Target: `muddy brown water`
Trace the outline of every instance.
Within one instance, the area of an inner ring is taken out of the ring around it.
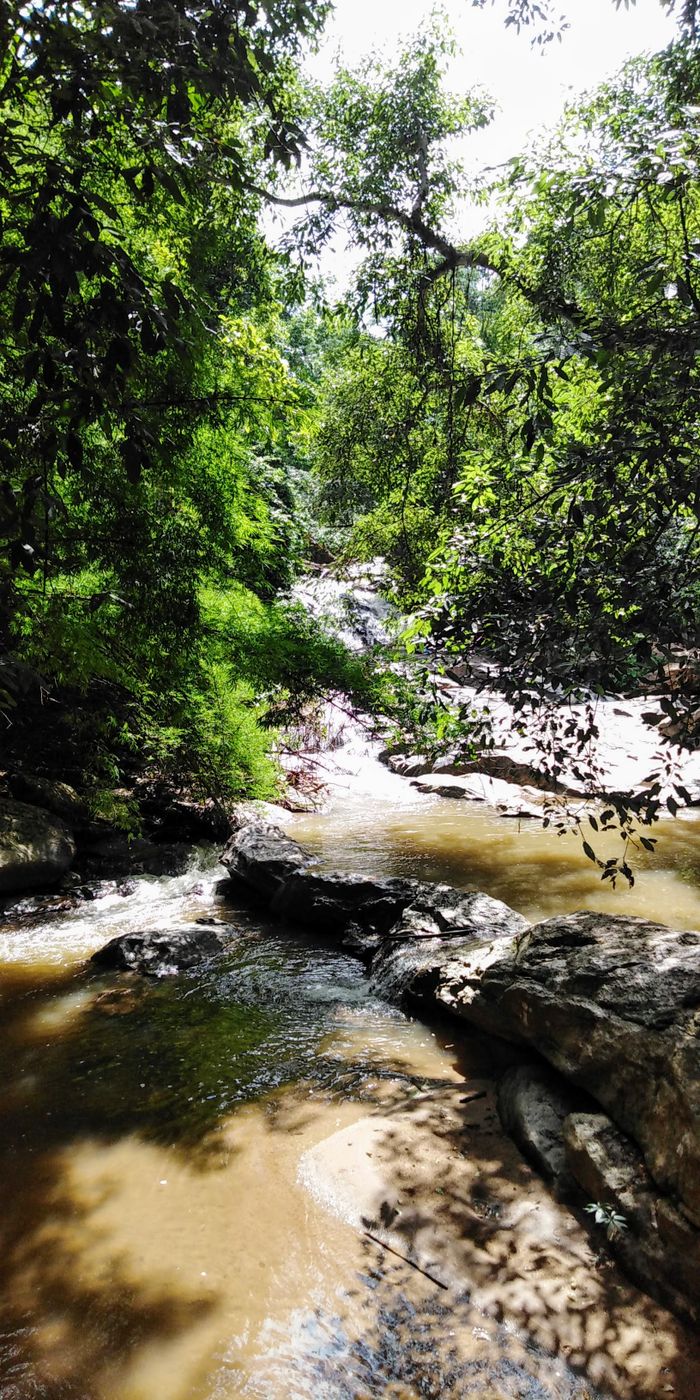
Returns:
[[[226,1400],[232,1396],[303,1400],[472,1396],[565,1400],[697,1395],[698,1353],[687,1331],[621,1277],[582,1221],[555,1201],[499,1129],[492,1092],[499,1070],[515,1053],[446,1025],[425,1026],[374,998],[358,963],[221,900],[214,853],[197,852],[183,877],[141,880],[132,897],[109,896],[69,914],[17,916],[0,933],[0,1397],[4,1400]],[[700,927],[700,829],[693,821],[669,825],[632,891],[600,889],[595,871],[572,843],[462,804],[422,796],[369,762],[353,778],[341,775],[327,816],[289,818],[289,830],[337,866],[436,878],[498,894],[531,917],[582,907],[626,910],[687,927]],[[213,915],[227,920],[230,941],[224,958],[163,983],[85,974],[85,958],[118,930],[166,927]]]

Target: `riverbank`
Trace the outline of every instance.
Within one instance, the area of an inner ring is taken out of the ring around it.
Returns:
[[[666,1393],[693,1400],[700,1357],[688,1330],[624,1279],[579,1218],[553,1195],[503,1133],[496,1114],[497,1080],[514,1051],[450,1026],[405,1016],[373,993],[360,962],[231,899],[211,852],[178,877],[139,877],[131,897],[114,896],[3,933],[0,1018],[3,1043],[13,1048],[0,1065],[0,1179],[5,1207],[0,1228],[0,1371],[4,1400],[66,1400],[219,1400],[243,1394],[261,1400],[356,1400],[357,1395],[460,1400],[467,1394],[495,1400],[657,1400]],[[203,917],[222,921],[226,951],[179,975],[163,980],[85,971],[88,955],[121,930],[191,930]]]
[[[700,1310],[700,1131],[698,1004],[700,1000],[700,935],[630,918],[579,913],[531,925],[520,914],[487,895],[404,878],[383,879],[319,868],[313,857],[276,827],[261,822],[244,824],[223,853],[234,891],[244,891],[277,916],[312,929],[363,960],[370,968],[373,985],[386,997],[443,1013],[524,1047],[519,1080],[507,1089],[508,1109],[500,1118],[559,1190],[593,1206],[613,1248],[636,1280],[680,1315],[696,1321]],[[557,1073],[540,1071],[541,1055]]]

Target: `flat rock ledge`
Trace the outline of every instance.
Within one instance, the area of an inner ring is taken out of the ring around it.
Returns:
[[[365,960],[375,989],[388,998],[451,1014],[475,1028],[523,1046],[543,1058],[508,1073],[499,1098],[502,1121],[540,1171],[562,1191],[600,1204],[624,1219],[624,1227],[608,1230],[609,1242],[636,1281],[678,1313],[700,1319],[700,933],[678,931],[639,919],[585,912],[553,918],[531,927],[520,914],[483,893],[412,880],[371,878],[326,870],[280,829],[265,823],[246,826],[232,836],[221,858],[239,890],[247,890],[283,918],[319,933]]]

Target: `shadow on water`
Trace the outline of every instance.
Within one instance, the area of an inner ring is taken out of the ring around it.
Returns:
[[[96,1379],[135,1349],[179,1339],[189,1329],[198,1328],[218,1300],[193,1288],[161,1285],[134,1272],[133,1261],[114,1259],[95,1233],[96,1190],[77,1191],[71,1172],[71,1158],[86,1145],[90,1151],[137,1142],[176,1153],[190,1172],[210,1173],[227,1164],[235,1148],[219,1131],[235,1109],[313,1073],[319,1042],[328,1028],[329,1013],[340,998],[352,1001],[364,984],[361,968],[352,960],[313,950],[301,939],[281,939],[278,930],[269,940],[244,936],[212,967],[164,981],[87,975],[83,969],[55,972],[44,979],[29,967],[4,965],[0,985],[0,1200],[0,1394],[3,1400],[82,1400],[104,1393]],[[104,1261],[94,1278],[84,1262],[85,1241]],[[270,1131],[287,1131],[285,1113],[268,1113]],[[340,1072],[324,1063],[324,1075]]]
[[[226,956],[210,966],[165,982],[88,976],[81,968],[43,977],[29,968],[5,966],[0,991],[0,1334],[1,1400],[99,1400],[131,1392],[105,1382],[135,1350],[176,1348],[212,1318],[221,1299],[182,1279],[140,1271],[101,1237],[103,1176],[78,1189],[71,1165],[83,1145],[106,1151],[133,1143],[167,1151],[208,1184],[236,1151],[236,1136],[223,1130],[238,1106],[264,1100],[265,1134],[298,1134],[313,1115],[313,1100],[366,1103],[385,1123],[376,1148],[383,1194],[369,1193],[354,1238],[358,1248],[337,1260],[337,1310],[305,1297],[295,1322],[269,1319],[245,1393],[271,1400],[359,1400],[363,1397],[482,1397],[486,1400],[583,1400],[603,1396],[658,1398],[668,1385],[679,1400],[692,1400],[697,1375],[687,1334],[598,1260],[575,1220],[556,1206],[497,1126],[492,1077],[513,1052],[445,1025],[440,1032],[448,1049],[460,1034],[459,1070],[479,1097],[465,1102],[465,1082],[425,1078],[400,1057],[364,1046],[370,998],[361,965],[310,941],[241,917],[242,931]],[[209,1387],[206,1351],[199,1383],[187,1395],[241,1394]],[[403,1261],[407,1256],[450,1285],[443,1290]],[[376,1150],[358,1141],[358,1189],[362,1192],[361,1164]],[[351,1031],[341,1054],[338,1012]],[[398,1256],[367,1238],[366,1230],[397,1250]]]

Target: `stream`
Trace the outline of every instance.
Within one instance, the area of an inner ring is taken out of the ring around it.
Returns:
[[[684,1327],[621,1278],[576,1216],[555,1201],[498,1127],[493,1081],[518,1052],[444,1025],[422,1025],[373,995],[360,963],[227,901],[215,850],[199,849],[182,876],[140,879],[128,898],[115,892],[63,914],[14,913],[0,934],[0,1191],[0,1396],[5,1400],[215,1400],[240,1395],[275,1400],[358,1400],[362,1397],[484,1396],[491,1400],[696,1395],[698,1354]],[[700,840],[695,820],[669,824],[633,891],[604,889],[573,841],[415,790],[380,765],[356,729],[335,756],[331,805],[324,816],[288,816],[287,829],[332,865],[477,885],[534,917],[584,906],[642,913],[696,928],[700,922]],[[225,921],[230,939],[224,958],[163,981],[86,973],[85,957],[119,931],[174,927],[210,917]]]

